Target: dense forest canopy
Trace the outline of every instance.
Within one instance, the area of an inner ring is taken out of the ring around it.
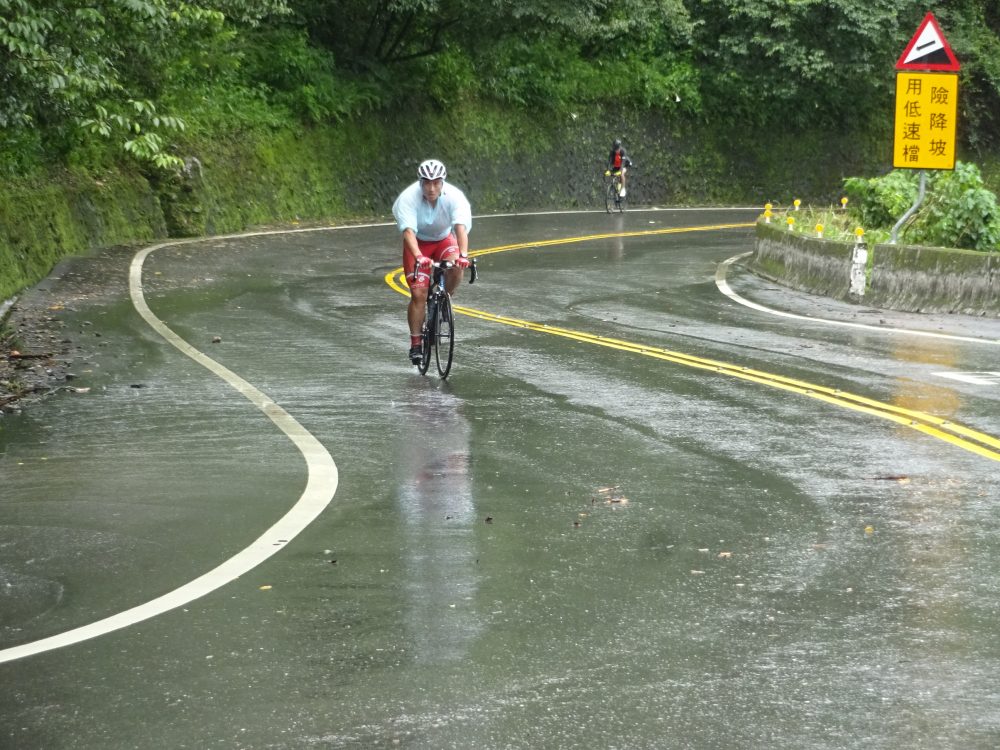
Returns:
[[[419,100],[436,107],[454,107],[471,98],[544,111],[570,111],[593,104],[619,102],[622,107],[656,109],[691,122],[843,129],[891,117],[895,61],[926,13],[932,9],[962,65],[961,131],[966,149],[1000,149],[1000,5],[994,0],[947,0],[929,8],[924,0],[198,0],[0,0],[0,159],[7,175],[26,174],[39,165],[98,161],[109,157],[109,146],[142,162],[169,169],[179,163],[170,145],[179,138],[226,137],[245,130],[321,124]]]

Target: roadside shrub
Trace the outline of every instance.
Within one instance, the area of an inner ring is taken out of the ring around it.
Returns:
[[[984,186],[980,171],[976,165],[959,162],[953,171],[940,172],[933,178],[933,190],[929,195],[925,204],[915,217],[911,228],[907,229],[908,237],[922,244],[941,245],[985,251],[1000,250],[1000,210],[996,195]]]
[[[923,204],[902,228],[901,236],[909,243],[988,251],[1000,249],[1000,208],[995,194],[985,187],[979,168],[975,164],[958,162],[954,170],[932,172],[927,178],[927,191]],[[913,204],[918,194],[919,173],[909,170],[894,170],[881,178],[849,178],[844,181],[845,192],[850,199],[849,209],[852,217],[867,229],[891,229]]]
[[[918,193],[918,174],[908,170],[895,170],[884,176],[873,178],[847,178],[844,182],[844,191],[849,199],[849,213],[861,225],[867,228],[891,228],[895,223],[913,204]]]

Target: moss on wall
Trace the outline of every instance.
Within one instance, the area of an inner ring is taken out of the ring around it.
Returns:
[[[756,230],[756,240],[752,266],[759,274],[796,289],[839,299],[847,298],[849,290],[849,272],[852,248],[850,244],[808,237],[780,228],[776,225],[758,222]]]
[[[157,199],[148,183],[139,173],[121,170],[105,172],[96,176],[78,172],[59,172],[31,182],[8,182],[0,186],[0,300],[6,299],[22,288],[43,278],[60,259],[69,255],[85,253],[99,247],[140,242],[164,236],[166,229]]]
[[[870,292],[865,295],[871,303],[891,308],[922,312],[944,312],[983,315],[1000,315],[1000,252],[985,253],[968,250],[896,245],[877,245],[872,250]]]

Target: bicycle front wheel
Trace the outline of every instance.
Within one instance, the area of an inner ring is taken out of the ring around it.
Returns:
[[[432,349],[434,342],[434,319],[436,315],[437,305],[429,301],[427,307],[422,331],[421,342],[421,360],[417,366],[420,374],[425,375],[430,366]]]
[[[613,179],[608,182],[605,197],[606,209],[607,213],[612,213],[613,209],[615,205],[617,196],[615,180]]]
[[[434,320],[435,334],[434,338],[435,344],[435,357],[438,372],[442,378],[446,378],[449,373],[452,364],[454,347],[454,316],[449,295],[444,295],[439,302]]]

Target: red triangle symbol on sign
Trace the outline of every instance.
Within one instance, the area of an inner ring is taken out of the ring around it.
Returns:
[[[932,13],[928,12],[896,64],[896,70],[952,71],[956,72],[960,70],[960,65],[943,34]]]

